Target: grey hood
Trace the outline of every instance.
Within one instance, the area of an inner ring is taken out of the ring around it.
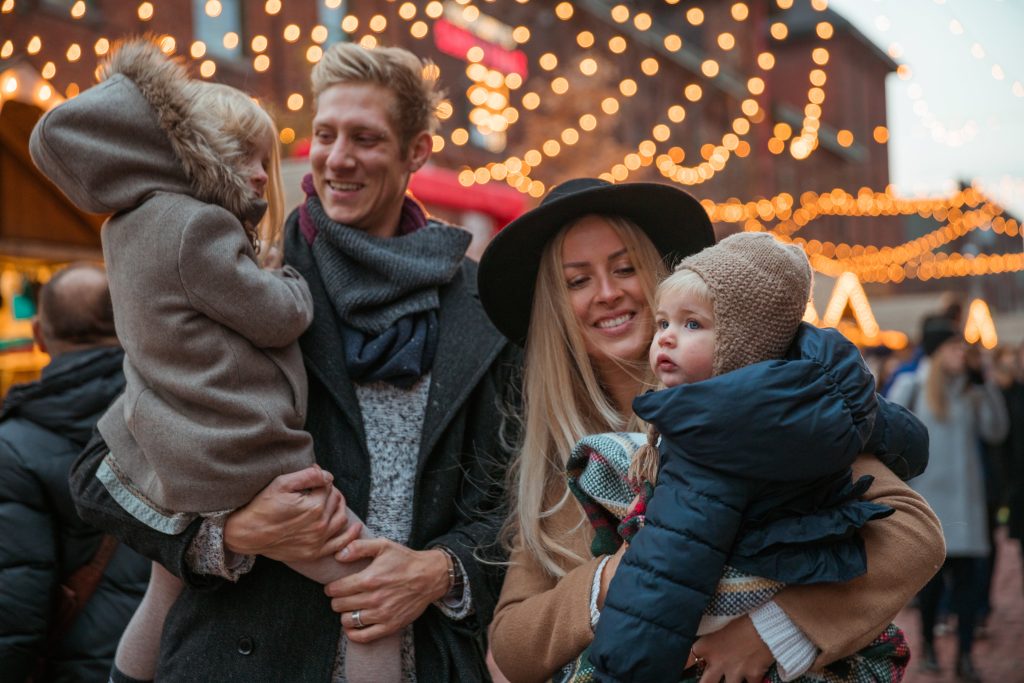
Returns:
[[[183,65],[166,57],[156,44],[144,38],[125,42],[103,66],[99,84],[47,112],[35,126],[30,139],[30,153],[36,165],[78,208],[91,213],[111,213],[133,208],[157,191],[185,194],[223,207],[240,218],[257,219],[265,208],[265,202],[254,198],[243,173],[225,163],[218,132],[201,127],[191,115],[186,89],[190,80]]]

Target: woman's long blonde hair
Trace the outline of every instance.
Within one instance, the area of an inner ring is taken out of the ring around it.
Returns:
[[[266,144],[271,149],[267,171],[268,181],[265,191],[267,210],[258,225],[253,226],[260,256],[265,257],[273,246],[280,248],[284,214],[284,196],[281,175],[281,161],[277,129],[269,113],[255,100],[244,92],[224,84],[194,81],[189,94],[194,115],[208,128],[216,131],[222,137],[217,141],[223,163],[238,170],[257,150]]]
[[[604,388],[586,352],[582,329],[572,310],[562,265],[562,249],[566,234],[580,219],[563,228],[548,244],[542,256],[536,285],[526,346],[523,382],[523,437],[518,455],[510,470],[513,513],[506,530],[507,538],[518,534],[519,543],[536,558],[545,570],[558,578],[566,573],[565,564],[574,565],[586,561],[563,538],[550,533],[546,522],[566,505],[576,505],[565,483],[565,467],[570,450],[580,438],[590,433],[641,429],[637,417],[621,415]],[[607,222],[620,237],[641,282],[649,310],[653,311],[654,291],[665,270],[661,257],[651,241],[635,224],[621,217],[605,216]],[[652,376],[644,355],[643,360],[621,359],[623,366],[636,373],[638,387],[651,384]],[[577,506],[580,525],[586,523],[582,510]],[[560,491],[556,501],[550,500],[553,491]]]

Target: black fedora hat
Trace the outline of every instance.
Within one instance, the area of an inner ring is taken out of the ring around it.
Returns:
[[[524,346],[529,325],[536,280],[544,248],[560,229],[576,219],[589,214],[622,216],[634,222],[651,240],[668,264],[715,244],[714,232],[706,211],[694,197],[673,186],[655,183],[632,183],[612,184],[596,178],[581,178],[567,181],[551,189],[539,206],[509,223],[492,241],[482,256],[478,273],[478,285],[481,302],[491,321],[506,337]]]

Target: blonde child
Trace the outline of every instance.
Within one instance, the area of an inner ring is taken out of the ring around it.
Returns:
[[[843,582],[865,573],[864,547],[856,532],[869,521],[890,515],[892,509],[859,500],[871,478],[852,483],[849,466],[860,452],[886,449],[877,433],[889,407],[879,408],[872,379],[856,348],[833,331],[823,331],[800,323],[810,294],[811,271],[803,252],[762,233],[734,235],[682,262],[657,290],[656,330],[648,360],[663,389],[637,397],[632,407],[652,427],[646,445],[638,435],[595,435],[580,442],[570,459],[570,487],[581,500],[595,527],[594,554],[613,552],[623,539],[630,543],[615,570],[590,649],[562,673],[571,680],[680,681],[695,638],[748,614],[776,658],[768,680],[793,680],[805,673],[817,654],[809,641],[778,632],[778,641],[769,642],[783,621],[771,598],[787,583]],[[868,647],[818,677],[809,673],[800,680],[854,681],[869,673],[876,680],[900,680],[909,654],[900,632],[892,626]],[[641,498],[614,532],[629,495],[639,490]]]
[[[201,516],[211,523],[215,542],[228,512],[244,505],[277,476],[314,466],[313,441],[305,430],[307,383],[298,339],[312,321],[313,304],[308,286],[290,266],[261,268],[256,259],[263,245],[275,243],[283,212],[276,131],[270,116],[249,96],[231,87],[189,79],[181,65],[165,57],[153,42],[138,39],[122,45],[106,64],[100,84],[50,111],[32,131],[31,150],[35,162],[79,208],[113,215],[104,225],[102,239],[118,336],[125,350],[126,390],[97,425],[110,452],[96,474],[114,499],[133,516],[165,534],[179,533]],[[155,563],[150,585],[117,650],[114,675],[143,681],[155,677],[160,635],[167,612],[182,589],[182,581]],[[367,645],[347,644],[345,664],[348,681],[398,681],[400,674],[399,635]],[[325,584],[365,566],[342,565],[329,556],[289,566],[315,581]],[[356,537],[363,529],[350,511],[342,542]],[[242,570],[224,565],[210,572],[239,575]]]

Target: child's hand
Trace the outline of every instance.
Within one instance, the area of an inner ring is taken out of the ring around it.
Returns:
[[[270,270],[279,269],[283,267],[284,256],[283,251],[277,244],[271,246],[270,245],[262,259],[262,268]]]

